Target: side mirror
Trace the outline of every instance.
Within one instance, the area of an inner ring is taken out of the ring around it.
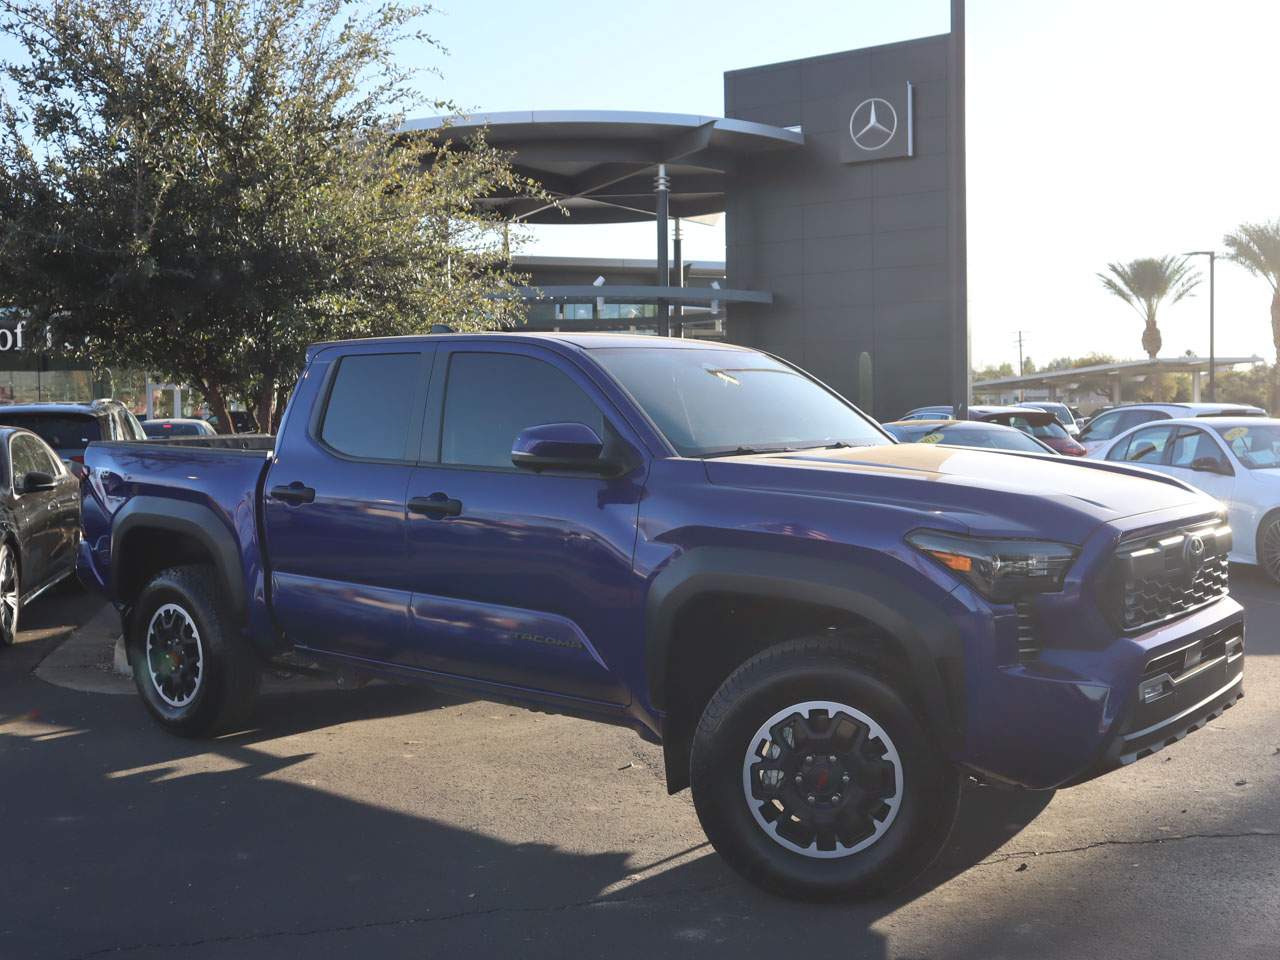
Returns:
[[[1231,475],[1232,471],[1229,465],[1220,459],[1209,456],[1196,458],[1191,465],[1191,469],[1195,471],[1214,473],[1224,475]]]
[[[522,431],[516,438],[511,451],[512,463],[517,467],[539,471],[548,469],[606,473],[611,471],[614,466],[603,457],[604,443],[594,430],[581,423],[553,423],[530,427]]]
[[[21,493],[33,493],[51,490],[56,487],[57,481],[51,474],[40,471],[30,471],[22,478]]]

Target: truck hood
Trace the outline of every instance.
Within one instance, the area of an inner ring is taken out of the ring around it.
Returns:
[[[1148,512],[1185,508],[1188,515],[1221,509],[1215,500],[1173,478],[1102,462],[975,450],[928,444],[905,444],[741,456],[707,460],[706,467],[710,483],[766,489],[784,493],[880,503],[895,509],[916,511],[949,526],[960,526],[976,534],[1046,537],[1079,544],[1097,524]]]

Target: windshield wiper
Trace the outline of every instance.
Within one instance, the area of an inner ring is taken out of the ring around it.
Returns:
[[[739,445],[737,448],[701,453],[698,458],[706,459],[724,457],[788,452],[792,452],[796,448],[789,446],[778,446],[752,447]]]

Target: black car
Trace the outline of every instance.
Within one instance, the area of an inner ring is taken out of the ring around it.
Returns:
[[[254,433],[259,430],[252,414],[247,411],[236,410],[230,412],[230,417],[235,433]],[[206,419],[217,431],[219,424],[219,416],[210,414]]]
[[[74,572],[79,538],[80,512],[80,483],[43,439],[25,429],[0,426],[0,647],[14,643],[21,607]]]
[[[164,418],[141,421],[142,430],[151,438],[205,436],[215,436],[216,432],[212,425],[204,420],[175,418]]]
[[[56,402],[0,405],[0,425],[22,427],[39,435],[61,459],[82,462],[84,451],[89,443],[98,440],[143,440],[148,439],[136,417],[118,400],[100,399],[88,402]]]

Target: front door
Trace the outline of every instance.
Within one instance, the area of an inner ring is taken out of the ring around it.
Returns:
[[[423,405],[430,376],[433,349],[392,350],[384,344],[317,357],[310,366],[294,405],[301,410],[318,410],[310,423],[288,422],[264,487],[264,518],[267,550],[273,576],[273,610],[279,627],[295,645],[372,661],[393,660],[405,639],[411,581],[407,567],[405,497],[420,441]]]
[[[617,478],[529,471],[512,466],[511,449],[518,432],[532,425],[571,422],[587,424],[604,439],[611,432],[639,450],[619,416],[574,362],[535,346],[497,343],[442,350],[431,395],[422,459],[409,484],[409,555],[413,579],[407,664],[441,673],[609,704],[626,703],[627,694],[617,675],[639,629],[640,592],[631,566],[644,470],[640,456],[631,472]]]
[[[14,499],[14,519],[18,537],[20,564],[20,587],[24,594],[43,585],[53,573],[53,565],[62,552],[60,541],[63,536],[65,506],[61,502],[67,496],[63,485],[49,491],[23,492],[25,478],[32,473],[49,473],[60,481],[63,475],[62,467],[57,466],[45,455],[42,443],[34,436],[23,433],[11,434],[9,445],[10,480]]]

